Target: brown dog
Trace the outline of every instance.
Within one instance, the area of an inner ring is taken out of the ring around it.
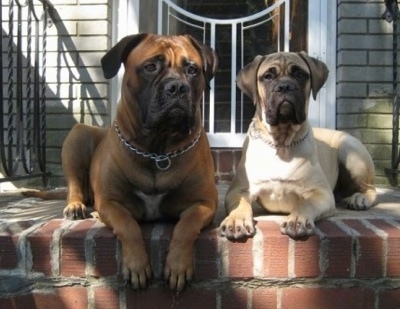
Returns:
[[[334,214],[335,208],[334,192],[336,199],[345,202],[350,209],[367,209],[375,204],[377,195],[374,185],[374,167],[371,157],[363,145],[355,138],[343,132],[326,129],[311,129],[307,117],[309,100],[311,91],[314,99],[328,77],[328,69],[324,63],[303,53],[277,53],[265,56],[259,56],[239,72],[237,79],[238,87],[251,98],[256,106],[256,114],[249,128],[243,149],[243,154],[234,179],[227,193],[225,204],[228,216],[220,225],[220,234],[231,239],[238,239],[252,236],[255,232],[253,218],[252,203],[258,204],[269,212],[289,214],[281,225],[281,232],[295,238],[314,234],[314,221]]]
[[[73,220],[86,217],[85,202],[92,200],[101,220],[112,229],[122,245],[123,263],[123,277],[136,289],[146,287],[152,272],[138,222],[167,219],[178,219],[170,245],[164,270],[164,275],[171,289],[181,291],[193,275],[192,247],[201,230],[212,221],[216,210],[217,200],[213,163],[208,141],[201,123],[200,103],[205,88],[216,72],[217,58],[213,50],[199,43],[189,36],[161,36],[149,34],[126,36],[101,59],[105,78],[111,78],[116,75],[122,62],[125,68],[121,90],[121,96],[114,124],[111,128],[105,129],[76,124],[67,137],[62,147],[62,163],[68,186],[68,204],[64,210],[64,216]]]

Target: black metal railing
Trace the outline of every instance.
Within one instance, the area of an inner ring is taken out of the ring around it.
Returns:
[[[48,0],[9,0],[8,5],[0,10],[0,20],[2,28],[0,35],[0,66],[2,70],[0,77],[0,97],[2,101],[2,107],[0,111],[0,126],[2,130],[0,137],[0,158],[3,177],[0,178],[0,182],[36,177],[42,177],[43,185],[47,185],[46,156],[46,64],[47,28],[53,24],[49,12],[53,7]],[[3,13],[8,11],[8,15],[3,17]]]
[[[398,47],[397,40],[398,34],[397,27],[399,16],[400,16],[398,7],[397,0],[385,0],[386,10],[382,16],[386,21],[391,22],[393,26],[392,57],[392,73],[393,98],[392,96],[393,104],[392,111],[393,115],[392,126],[392,140],[391,163],[391,167],[385,169],[386,174],[392,186],[398,186],[398,179],[400,159],[399,146],[399,121],[400,103],[398,99],[398,94],[397,61],[397,51]]]

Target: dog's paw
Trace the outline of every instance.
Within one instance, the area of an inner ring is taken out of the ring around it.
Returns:
[[[146,254],[142,255],[137,254],[129,258],[123,258],[122,275],[124,281],[126,285],[130,283],[132,289],[136,290],[143,289],[147,288],[148,283],[152,276],[152,270],[150,265],[149,260]]]
[[[253,219],[251,214],[249,215],[245,215],[235,214],[233,210],[229,216],[224,219],[220,225],[219,233],[221,237],[222,236],[232,240],[236,240],[251,237],[255,234],[255,228]]]
[[[315,226],[313,220],[310,219],[306,217],[294,216],[288,216],[281,224],[280,229],[282,234],[285,234],[293,238],[299,238],[312,235],[315,231]]]
[[[184,250],[187,252],[180,252],[182,251],[170,248],[170,250],[166,260],[164,271],[164,277],[170,290],[175,291],[177,294],[184,290],[185,286],[190,283],[192,279],[194,270],[193,267],[192,253],[191,250]]]
[[[352,195],[351,196],[344,199],[343,200],[343,201],[348,209],[357,210],[366,210],[374,206],[375,202],[375,198],[370,196],[369,195],[357,192]]]
[[[63,211],[63,214],[64,218],[71,220],[76,220],[88,218],[90,216],[87,212],[86,206],[82,203],[78,202],[74,203],[71,203],[66,206]]]

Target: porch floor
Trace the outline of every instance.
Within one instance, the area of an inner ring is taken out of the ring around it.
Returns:
[[[0,193],[0,222],[5,221],[20,221],[25,220],[44,221],[48,221],[52,219],[62,219],[63,208],[65,207],[65,200],[42,200],[38,198],[27,198],[23,196],[17,190],[4,193]],[[337,206],[336,215],[332,218],[343,219],[400,219],[400,190],[385,188],[378,188],[378,205],[366,211],[360,211],[348,210]],[[218,185],[219,201],[218,210],[214,222],[217,226],[225,218],[224,199],[228,186],[227,184]],[[267,219],[278,220],[284,216],[261,214],[255,219],[263,220]]]

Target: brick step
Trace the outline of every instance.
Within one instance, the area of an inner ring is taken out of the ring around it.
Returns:
[[[0,308],[200,308],[349,308],[400,308],[400,218],[331,218],[317,223],[317,234],[307,239],[295,241],[281,234],[279,230],[279,215],[257,218],[257,232],[255,237],[244,242],[232,242],[218,236],[216,224],[204,230],[196,243],[194,252],[195,268],[195,278],[190,287],[178,296],[168,290],[160,276],[174,224],[142,224],[143,234],[150,257],[155,277],[147,290],[138,293],[124,287],[120,277],[121,250],[118,242],[110,230],[97,220],[70,221],[55,219],[46,222],[30,220],[0,222]],[[219,223],[224,214],[220,214],[215,221]]]

